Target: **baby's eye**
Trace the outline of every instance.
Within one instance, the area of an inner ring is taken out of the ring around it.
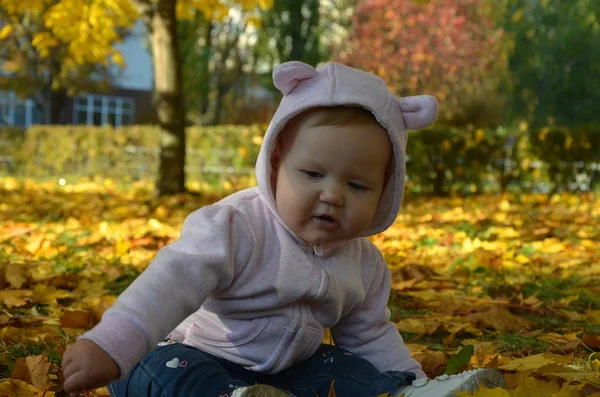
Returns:
[[[351,182],[348,184],[352,189],[362,191],[367,190],[367,187],[361,184],[353,182]]]
[[[323,174],[317,171],[303,170],[302,169],[302,173],[306,176],[310,178],[319,178],[323,176]]]

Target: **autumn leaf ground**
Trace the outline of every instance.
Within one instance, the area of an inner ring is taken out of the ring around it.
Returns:
[[[463,198],[408,197],[395,226],[372,240],[382,249],[392,271],[393,291],[389,305],[395,322],[413,353],[431,377],[449,370],[448,360],[466,345],[472,345],[476,354],[453,370],[491,365],[502,370],[512,389],[507,395],[535,395],[579,396],[600,393],[600,300],[600,198],[590,194],[570,195],[475,196]],[[147,265],[159,248],[177,238],[184,217],[193,210],[217,200],[221,194],[208,192],[156,199],[144,184],[117,187],[111,181],[63,186],[0,178],[0,379],[0,393],[17,390],[23,395],[65,395],[61,388],[60,357],[66,346],[97,321],[103,312]],[[480,396],[505,395],[482,391]],[[91,395],[107,395],[101,389]]]

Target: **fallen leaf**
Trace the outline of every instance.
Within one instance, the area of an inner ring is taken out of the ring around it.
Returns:
[[[21,265],[14,263],[8,262],[3,268],[5,280],[10,284],[12,288],[16,289],[20,289],[27,281],[26,273]]]
[[[334,379],[331,383],[330,388],[328,395],[328,397],[336,397],[336,395],[334,387],[335,380]]]
[[[44,234],[39,234],[39,235],[31,237],[28,244],[26,246],[25,244],[25,248],[30,254],[34,255],[37,254],[45,240],[45,238]]]
[[[467,345],[460,350],[457,354],[450,357],[446,367],[445,374],[451,375],[456,374],[462,371],[466,368],[470,361],[474,353],[474,345]]]
[[[531,326],[529,322],[523,318],[515,315],[505,309],[497,307],[489,311],[480,313],[474,313],[466,317],[468,320],[479,324],[485,327],[490,327],[502,332],[518,332],[524,329],[530,329]]]
[[[600,372],[589,369],[584,365],[580,367],[576,366],[569,366],[554,364],[549,364],[539,368],[538,372],[545,375],[549,375],[559,377],[570,382],[577,381],[577,382],[588,381],[593,383],[600,384]]]
[[[514,396],[509,391],[501,388],[497,388],[489,389],[482,385],[481,389],[475,392],[462,392],[458,391],[454,393],[460,397],[509,397]]]
[[[55,397],[55,393],[50,391],[45,390],[39,391],[36,387],[21,380],[13,379],[2,379],[0,382],[0,396],[5,397],[12,397],[16,396],[21,397]]]
[[[60,318],[60,323],[61,327],[68,328],[72,328],[89,329],[93,321],[92,317],[92,313],[88,311],[74,310],[67,310],[63,312]]]
[[[529,377],[522,381],[515,389],[511,391],[511,395],[515,397],[530,397],[555,396],[555,394],[559,392],[560,389],[558,385],[555,381],[549,382]]]
[[[539,355],[534,355],[523,358],[513,359],[507,364],[503,365],[499,368],[504,370],[521,371],[525,371],[533,369],[537,370],[545,365],[553,363],[552,359],[545,357],[544,354],[537,354]]]
[[[46,355],[38,355],[36,356],[30,356],[26,357],[26,364],[29,371],[31,382],[38,390],[45,390],[50,387],[51,384],[49,378],[50,363]]]
[[[94,323],[95,324],[99,323],[104,312],[116,301],[116,297],[111,295],[107,295],[109,296],[104,296],[100,297],[98,303],[92,307],[91,311]]]
[[[427,373],[429,377],[434,377],[442,374],[446,364],[448,360],[447,356],[444,352],[438,351],[431,351],[429,352],[424,352],[413,354],[413,358],[421,364],[423,371]]]
[[[29,290],[0,290],[0,303],[6,305],[8,308],[25,306],[28,303],[29,299],[33,294],[33,292]]]
[[[396,327],[397,327],[399,331],[420,334],[425,334],[426,330],[426,325],[420,319],[410,318],[406,318],[396,323]]]
[[[599,350],[600,348],[600,336],[590,333],[586,333],[581,339],[582,343],[583,343],[588,347],[595,350]]]

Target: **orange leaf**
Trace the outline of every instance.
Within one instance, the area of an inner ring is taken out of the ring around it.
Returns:
[[[335,380],[334,379],[331,383],[330,387],[330,391],[329,392],[328,397],[336,397],[336,395],[334,387]]]
[[[10,375],[10,378],[25,381],[23,382],[31,383],[31,380],[27,366],[26,361],[24,357],[18,357],[15,361],[15,365]]]
[[[87,311],[73,310],[68,310],[63,312],[60,318],[61,327],[68,328],[77,328],[86,329],[90,328],[92,321],[92,313]]]
[[[582,337],[582,342],[587,346],[592,349],[598,350],[600,347],[600,337],[596,335],[589,333]]]
[[[15,366],[11,374],[11,378],[14,379],[20,380],[33,385],[39,390],[47,390],[51,385],[49,377],[50,367],[51,365],[46,355],[40,355],[36,356],[29,356],[25,358],[17,358],[15,361]]]

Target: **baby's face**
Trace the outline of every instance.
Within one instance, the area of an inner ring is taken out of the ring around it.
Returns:
[[[277,208],[281,218],[291,230],[304,240],[315,245],[326,245],[351,239],[362,235],[371,223],[380,199],[385,182],[386,171],[392,155],[391,143],[385,129],[375,122],[364,125],[316,126],[311,124],[312,115],[308,114],[299,124],[296,131],[290,133],[276,150],[278,158],[275,162],[276,182],[275,196]]]

